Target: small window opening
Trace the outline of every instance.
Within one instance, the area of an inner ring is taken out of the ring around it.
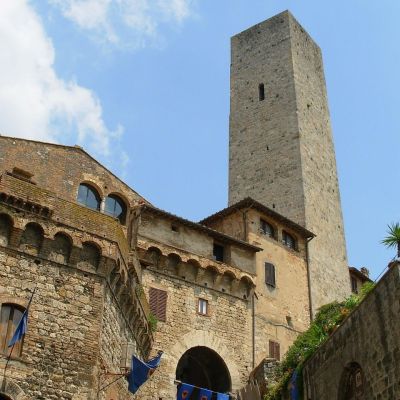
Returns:
[[[224,261],[224,246],[214,243],[213,250],[213,256],[214,260],[222,262]]]
[[[265,265],[265,283],[269,286],[273,288],[277,287],[276,286],[275,269],[275,267],[273,264],[266,262]]]
[[[259,84],[259,100],[261,101],[265,100],[265,89],[264,84]]]
[[[172,224],[171,226],[171,230],[175,232],[178,232],[179,230],[177,225]]]
[[[280,344],[277,342],[269,340],[269,354],[270,358],[272,358],[278,361],[280,361]]]
[[[208,315],[208,300],[200,298],[198,300],[198,313],[201,315]]]
[[[351,288],[353,293],[358,294],[358,289],[357,280],[353,277],[351,277]]]

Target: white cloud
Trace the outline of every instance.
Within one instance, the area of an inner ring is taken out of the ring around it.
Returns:
[[[55,53],[52,42],[43,29],[41,20],[26,0],[1,0],[0,19],[0,134],[57,142],[73,142],[83,145],[95,154],[105,156],[110,155],[110,144],[122,131],[122,127],[118,127],[114,132],[108,129],[103,119],[100,101],[92,91],[77,84],[74,80],[66,81],[57,76],[54,66]],[[94,19],[101,19],[101,8],[93,17],[93,20],[86,23],[94,23]]]
[[[175,25],[181,23],[192,14],[192,7],[195,0],[47,0],[52,4],[58,7],[64,16],[72,21],[82,29],[94,34],[100,40],[117,45],[121,47],[138,47],[142,46],[149,40],[154,40],[159,34],[159,26],[163,24]]]

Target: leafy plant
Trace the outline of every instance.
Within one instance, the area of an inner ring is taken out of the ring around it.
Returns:
[[[156,316],[152,313],[150,313],[148,317],[148,319],[151,331],[154,332],[156,331],[157,327],[158,320]]]
[[[283,395],[287,390],[289,381],[294,371],[298,372],[297,382],[299,391],[302,395],[302,373],[304,362],[314,354],[320,346],[340,325],[343,321],[359,304],[364,298],[374,287],[373,282],[366,282],[361,289],[360,294],[356,295],[352,295],[343,302],[333,302],[323,306],[319,310],[308,330],[299,335],[286,354],[283,360],[277,370],[277,382],[269,386],[267,395],[265,396],[265,400],[281,400]]]
[[[388,224],[387,236],[380,242],[383,244],[387,247],[390,248],[395,247],[397,250],[397,256],[398,260],[400,257],[400,224],[398,223],[393,223],[389,225]]]

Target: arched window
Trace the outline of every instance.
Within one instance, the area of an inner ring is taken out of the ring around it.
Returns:
[[[8,215],[2,214],[0,216],[0,245],[5,246],[9,245],[8,244],[12,226],[12,221],[11,219]]]
[[[0,316],[0,353],[9,355],[10,349],[8,345],[12,338],[14,334],[16,328],[21,319],[25,309],[15,304],[5,303],[1,305]],[[14,347],[13,354],[15,356],[21,356],[23,340],[16,343]]]
[[[101,255],[99,250],[94,244],[88,243],[84,243],[82,246],[81,256],[79,262],[78,261],[78,266],[83,267],[92,267],[97,268],[99,264]]]
[[[272,225],[269,223],[262,219],[260,219],[260,232],[270,237],[275,237],[275,231]]]
[[[34,255],[38,255],[40,251],[43,241],[44,234],[43,230],[41,226],[35,223],[28,223],[26,226],[24,231],[21,237],[20,245],[20,249],[30,254]]]
[[[284,231],[282,233],[282,241],[284,245],[291,249],[295,250],[296,248],[296,241],[294,237],[288,233]]]
[[[106,198],[105,205],[105,213],[109,215],[119,219],[121,223],[125,223],[126,213],[126,207],[125,203],[117,196],[115,195],[111,195]]]
[[[53,241],[51,245],[51,250],[49,256],[50,259],[56,262],[61,263],[66,263],[68,262],[72,246],[71,241],[69,237],[62,233],[57,233],[55,236]]]
[[[89,185],[87,184],[82,183],[81,185],[80,183],[78,194],[77,201],[81,204],[89,208],[100,211],[100,206],[101,200],[99,195],[95,189]]]

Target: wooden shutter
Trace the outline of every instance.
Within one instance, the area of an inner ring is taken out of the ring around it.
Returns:
[[[151,287],[149,293],[149,301],[150,309],[153,314],[157,319],[158,320],[164,322],[166,321],[166,313],[167,297],[167,293],[166,291],[154,288]]]
[[[276,286],[275,273],[275,268],[273,264],[265,262],[265,283],[270,286],[274,287]]]
[[[280,361],[280,344],[277,342],[269,340],[269,354],[270,358],[273,358],[277,360],[278,361]]]

